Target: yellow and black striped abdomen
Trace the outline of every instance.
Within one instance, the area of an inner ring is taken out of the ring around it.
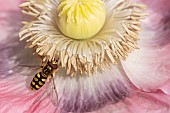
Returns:
[[[30,85],[31,85],[31,89],[36,90],[40,89],[45,83],[46,79],[47,81],[47,76],[43,76],[42,72],[40,72],[36,74],[33,79]]]

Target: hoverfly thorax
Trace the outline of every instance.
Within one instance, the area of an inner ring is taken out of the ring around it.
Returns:
[[[31,83],[31,89],[36,90],[40,89],[45,83],[46,81],[49,77],[53,77],[54,70],[57,70],[58,68],[57,62],[55,61],[51,62],[47,62],[45,66],[43,66],[42,70],[35,75]]]
[[[43,74],[48,75],[52,74],[53,70],[53,68],[47,64],[47,65],[44,66],[42,70]]]

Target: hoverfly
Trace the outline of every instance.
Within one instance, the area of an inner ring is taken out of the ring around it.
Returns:
[[[44,92],[40,97],[36,99],[34,103],[38,102],[41,98],[45,96],[49,96],[49,94],[53,104],[58,105],[58,95],[54,80],[54,73],[58,71],[58,61],[54,61],[50,62],[48,61],[46,64],[41,66],[41,69],[40,66],[34,66],[20,65],[14,66],[12,70],[15,72],[15,71],[19,72],[21,71],[20,75],[21,74],[25,75],[25,71],[33,70],[37,70],[37,67],[40,68],[40,71],[37,72],[30,83],[30,89],[34,91],[38,91],[43,85],[47,83],[47,86]],[[32,73],[31,71],[31,75],[33,75]],[[49,82],[46,81],[49,80]],[[23,70],[23,74],[22,72]]]
[[[30,84],[31,89],[34,90],[39,90],[45,83],[47,79],[48,78],[52,78],[53,80],[52,76],[53,77],[54,70],[55,72],[58,68],[57,62],[53,62],[55,61],[51,62],[47,62],[47,64],[46,65],[42,67],[42,71],[41,71],[36,74],[35,74],[34,78],[33,78],[31,83]]]

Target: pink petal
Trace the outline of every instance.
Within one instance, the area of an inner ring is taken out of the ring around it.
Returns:
[[[86,102],[90,105],[82,106],[81,110],[83,109],[94,110],[96,107],[96,113],[109,113],[107,112],[116,113],[137,113],[135,112],[144,113],[158,113],[168,113],[169,107],[169,96],[165,95],[160,92],[154,94],[146,93],[137,93],[123,101],[124,97],[127,97],[131,90],[129,82],[126,77],[121,67],[112,67],[112,71],[107,71],[107,73],[101,73],[97,76],[86,78],[77,82],[75,80],[62,78],[58,76],[55,82],[58,89],[59,96],[62,96],[61,102],[60,109],[64,108],[64,110],[74,111],[79,103],[83,102],[84,104]],[[57,107],[52,104],[48,96],[39,99],[42,95],[46,87],[36,92],[30,91],[28,87],[31,80],[33,76],[27,77],[22,76],[23,74],[30,75],[26,72],[22,73],[11,73],[10,68],[17,64],[25,64],[30,65],[36,64],[35,61],[38,61],[32,55],[31,51],[24,49],[25,44],[22,42],[18,42],[18,31],[21,25],[20,23],[22,19],[18,16],[20,13],[16,7],[17,1],[13,3],[13,0],[6,0],[3,4],[5,10],[0,9],[0,11],[3,11],[0,16],[0,24],[4,26],[0,31],[1,36],[0,49],[1,56],[0,59],[0,67],[2,67],[6,70],[10,70],[8,72],[1,70],[0,77],[1,78],[0,85],[0,113],[14,113],[12,112],[20,113],[39,113],[37,112],[46,113],[57,113]],[[150,43],[150,39],[148,43],[148,41],[146,41],[148,47],[143,50],[150,48],[154,50],[150,52],[157,54],[158,50],[153,49],[153,43]],[[83,99],[79,98],[78,99],[75,97],[80,95],[84,95]],[[170,60],[166,56],[159,60],[159,64],[162,59]],[[102,110],[97,110],[98,109],[106,105]],[[160,41],[162,42],[166,42],[166,38]],[[108,105],[116,102],[118,103],[114,105]],[[162,86],[161,90],[166,88]],[[156,40],[157,44],[160,40]],[[6,6],[9,4],[14,4],[12,5]],[[95,97],[97,100],[93,101]],[[168,51],[165,49],[165,53]],[[166,69],[164,73],[167,73]],[[76,101],[80,99],[82,101]],[[154,85],[150,88],[155,87]],[[92,102],[91,106],[89,103]],[[162,49],[160,53],[162,54]],[[164,79],[161,83],[165,81]],[[62,72],[58,74],[62,74]],[[138,82],[136,85],[138,86]],[[162,47],[162,45],[159,46]]]
[[[95,113],[169,113],[170,111],[169,106],[170,108],[169,100],[170,102],[170,97],[160,92],[154,93],[146,93],[138,92],[133,96],[131,97],[126,99],[125,101],[117,103],[117,104],[105,107],[105,108],[98,111],[92,112]]]
[[[52,105],[49,100],[50,97],[46,96],[42,98],[33,104],[34,101],[40,96],[41,96],[43,91],[33,92],[29,91],[26,86],[29,86],[32,78],[33,78],[34,74],[28,74],[29,69],[17,70],[12,74],[10,69],[16,65],[23,65],[21,64],[30,65],[35,65],[38,60],[33,57],[31,51],[24,49],[25,43],[18,41],[18,28],[20,28],[20,23],[21,19],[17,16],[12,16],[12,20],[8,21],[0,21],[5,23],[3,27],[8,29],[3,30],[5,33],[3,40],[0,45],[0,54],[2,55],[0,59],[0,67],[3,67],[3,70],[0,71],[0,78],[2,79],[0,82],[0,101],[4,102],[0,107],[2,112],[13,112],[14,108],[19,110],[16,112],[25,112],[29,113],[42,111],[43,113],[48,112],[54,112],[54,110],[57,110],[57,107]],[[129,95],[131,89],[129,81],[123,75],[122,68],[117,66],[113,66],[111,71],[107,69],[105,72],[100,72],[95,76],[77,78],[73,78],[65,77],[61,76],[65,74],[65,72],[61,70],[55,79],[55,83],[57,88],[60,103],[58,109],[65,112],[74,111],[79,111],[81,112],[86,111],[90,111],[101,108],[106,105],[115,103],[120,101]],[[2,18],[10,19],[7,17],[11,17],[11,15],[20,15],[17,10],[13,12],[7,12],[4,14],[9,15]],[[25,77],[22,75],[32,75],[29,77]],[[6,105],[9,100],[10,104]],[[77,99],[78,96],[81,99]],[[25,103],[25,106],[21,106]]]
[[[117,66],[113,66],[111,71],[107,69],[106,70],[102,72],[98,72],[95,76],[75,78],[63,77],[61,77],[65,75],[65,72],[61,70],[58,74],[55,79],[56,88],[57,88],[60,101],[59,107],[62,111],[73,112],[88,112],[102,108],[104,106],[118,102],[131,95],[131,88],[129,87],[132,87],[124,77],[120,71]]]
[[[5,106],[1,105],[0,108],[2,108],[2,112],[12,112],[13,110],[18,108],[18,112],[22,112],[24,111],[32,113],[33,112],[40,112],[42,109],[42,112],[53,112],[49,110],[53,110],[57,108],[56,106],[50,107],[53,104],[49,104],[49,98],[51,97],[46,97],[42,100],[38,100],[36,104],[32,104],[37,97],[38,96],[34,96],[34,93],[28,90],[26,84],[28,87],[31,81],[24,80],[28,78],[21,76],[28,74],[23,70],[19,70],[15,73],[11,73],[11,68],[15,65],[19,64],[31,65],[35,65],[37,60],[32,55],[31,51],[25,48],[25,42],[18,42],[18,31],[21,27],[21,23],[22,18],[19,10],[14,8],[10,10],[3,10],[4,15],[0,16],[2,17],[0,21],[3,25],[2,33],[4,34],[0,43],[0,49],[1,49],[0,53],[2,56],[0,59],[0,66],[5,68],[1,71],[1,75],[0,77],[4,79],[1,81],[0,85],[5,86],[1,95],[0,93],[0,101],[5,99],[4,103],[11,100],[11,106]],[[124,77],[124,73],[122,72],[122,68],[117,66],[113,66],[111,71],[107,69],[108,70],[104,72],[100,72],[95,76],[77,78],[61,77],[66,72],[60,71],[55,79],[57,89],[60,103],[58,109],[67,112],[71,111],[74,112],[78,111],[82,112],[87,111],[91,111],[102,107],[108,104],[112,104],[118,102],[126,97],[130,95],[130,90],[131,90],[129,81]],[[32,74],[29,78],[33,78],[34,74]],[[42,93],[41,91],[36,95],[41,95]],[[25,99],[30,98],[29,99],[28,104]],[[25,106],[23,108],[21,107],[24,102]],[[3,107],[7,107],[6,109]]]
[[[14,75],[0,81],[0,103],[1,101],[0,108],[0,112],[3,113],[13,113],[14,111],[17,113],[35,113],[39,112],[44,113],[59,113],[54,105],[50,102],[49,97],[39,98],[40,97],[41,97],[44,90],[44,89],[41,90],[35,93],[36,92],[31,92],[26,86],[25,80],[26,81],[31,81],[27,79],[29,78],[27,77],[22,77],[18,75]],[[169,96],[162,93],[163,92],[147,93],[138,92],[133,94],[133,95],[118,103],[113,105],[108,105],[103,108],[100,109],[89,113],[137,113],[135,112],[142,113],[169,113],[170,111],[169,112],[170,103],[169,105],[170,98]]]
[[[140,38],[139,45],[140,49],[131,53],[126,61],[122,61],[122,64],[129,78],[134,84],[134,85],[143,90],[148,91],[152,91],[156,90],[159,86],[164,84],[169,78],[170,80],[170,45],[169,34],[170,36],[169,27],[170,19],[168,12],[164,12],[164,15],[161,14],[152,9],[148,9],[149,17],[147,17],[143,23],[143,29],[140,34]],[[164,3],[160,2],[158,3],[162,4]],[[165,6],[167,9],[169,8]]]
[[[163,84],[163,85],[158,88],[158,90],[159,90],[168,95],[170,95],[170,80],[168,80],[168,81]]]
[[[132,0],[130,1],[140,2],[147,5],[149,9],[154,11],[155,12],[163,14],[165,14],[169,11],[170,7],[169,8],[170,4],[170,1],[168,0],[153,0],[155,1],[147,0]]]
[[[0,84],[0,112],[3,113],[11,113],[15,111],[17,113],[22,113],[29,108],[37,97],[40,96],[42,91],[36,92],[37,93],[29,91],[27,87],[26,88],[25,80],[26,82],[26,77],[15,75],[11,76],[5,79],[1,79]]]
[[[43,94],[41,90],[35,97],[36,92],[30,92],[26,86],[30,86],[31,78],[33,78],[34,74],[29,74],[23,70],[19,70],[14,73],[11,73],[11,68],[15,65],[19,64],[31,65],[35,65],[38,60],[33,57],[31,51],[25,48],[25,42],[18,42],[18,31],[21,25],[21,17],[12,15],[20,15],[19,11],[5,12],[4,13],[8,16],[4,16],[5,20],[9,19],[9,21],[0,20],[0,23],[5,23],[3,27],[5,28],[3,31],[5,35],[3,37],[3,41],[0,42],[0,54],[2,55],[0,59],[0,67],[4,67],[0,74],[0,77],[4,79],[0,81],[0,86],[8,86],[3,88],[2,94],[0,94],[0,101],[3,100],[4,104],[0,105],[2,112],[13,112],[13,109],[18,109],[18,112],[22,112],[24,111],[28,113],[37,112],[43,111],[42,113],[50,112],[54,112],[54,110],[57,110],[57,107],[52,105],[49,100],[50,97],[46,97],[41,100],[37,100],[37,103],[33,104],[33,103],[38,97]],[[69,77],[61,77],[66,72],[60,71],[55,79],[57,89],[59,97],[60,103],[58,109],[66,112],[73,111],[79,111],[81,112],[86,111],[90,111],[101,108],[106,105],[115,103],[120,101],[129,95],[131,89],[129,81],[123,76],[124,74],[121,67],[113,66],[111,72],[109,69],[105,72],[99,72],[97,76],[83,77],[79,79],[74,78],[70,79]],[[8,106],[6,102],[10,100],[9,99],[13,102]],[[32,76],[27,78],[22,76],[27,74]],[[80,99],[76,98],[80,96],[78,95],[82,95]],[[21,107],[24,102],[25,106]],[[14,18],[8,18],[12,16]],[[29,78],[29,81],[25,80]],[[29,98],[29,101],[26,99]]]
[[[16,1],[12,0],[7,0],[3,1],[4,0],[0,1],[1,4],[0,11],[6,11],[4,10],[8,11],[6,10],[12,10],[17,9],[18,11],[19,7],[18,6],[21,2],[22,1],[24,0],[14,0]]]
[[[17,113],[31,113],[35,112],[35,113],[39,112],[46,113],[51,113],[55,112],[56,106],[53,105],[50,100],[49,96],[47,95],[46,94],[45,90],[46,86],[43,86],[43,88],[37,91],[31,91],[29,88],[30,80],[32,80],[32,76],[24,76],[19,73],[10,73],[5,75],[9,75],[3,79],[1,79],[0,84],[0,113],[13,113],[14,111]],[[25,75],[30,75],[30,71],[26,70],[24,71]],[[44,93],[45,91],[45,95]]]

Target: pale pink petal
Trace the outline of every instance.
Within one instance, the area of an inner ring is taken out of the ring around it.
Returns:
[[[146,93],[138,92],[133,96],[129,98],[127,98],[122,102],[117,103],[117,104],[105,107],[105,108],[98,111],[92,112],[95,113],[169,113],[170,111],[170,105],[169,100],[170,102],[170,98],[169,96],[164,94],[160,92],[154,93]]]
[[[0,67],[3,67],[0,74],[1,79],[0,85],[5,86],[2,90],[0,94],[0,100],[2,103],[0,106],[2,112],[11,112],[15,109],[22,113],[24,111],[28,113],[39,112],[45,113],[48,112],[54,112],[54,110],[57,110],[57,107],[50,104],[49,97],[42,98],[33,104],[33,101],[39,97],[43,93],[40,91],[37,96],[35,96],[36,92],[30,92],[28,87],[35,73],[28,77],[24,77],[24,75],[31,75],[27,73],[26,74],[25,70],[17,70],[14,74],[10,69],[16,65],[37,65],[36,61],[35,56],[32,56],[31,50],[25,49],[25,45],[24,41],[19,43],[18,38],[18,31],[21,26],[21,19],[19,10],[13,10],[8,12],[4,12],[5,14],[0,21],[0,23],[4,23],[3,30],[4,35],[2,40],[0,43],[0,50],[1,48],[0,54],[2,55],[0,59]],[[65,72],[61,70],[58,75],[55,79],[56,84],[60,103],[58,109],[59,110],[64,112],[75,111],[79,112],[90,111],[100,108],[108,104],[112,104],[120,101],[126,97],[130,95],[131,90],[129,81],[125,77],[121,67],[113,66],[111,71],[107,69],[103,72],[101,71],[95,76],[75,78],[63,77],[62,76]],[[7,104],[9,100],[10,104]],[[25,103],[25,106],[21,106]],[[28,81],[25,79],[29,79]],[[81,95],[81,97],[78,96]]]
[[[11,34],[10,34],[12,37],[16,36],[17,32],[14,32],[14,30],[16,31],[20,30],[18,29],[20,28],[15,26],[20,26],[21,24],[22,23],[18,23],[13,20],[18,19],[22,20],[21,19],[21,12],[18,6],[23,0],[1,0],[0,3],[1,4],[0,9],[0,29],[1,27],[0,34],[1,34],[0,41],[2,41],[5,37],[9,39],[9,40],[13,40],[9,37],[9,31]],[[13,35],[12,33],[13,32]]]
[[[131,94],[131,88],[130,84],[123,75],[124,73],[119,70],[121,70],[118,66],[113,66],[111,69],[113,70],[104,69],[106,70],[97,72],[96,76],[85,77],[87,76],[75,78],[63,77],[61,76],[64,76],[66,72],[62,71],[62,70],[58,72],[58,76],[56,76],[55,82],[59,97],[59,103],[60,101],[59,107],[62,111],[73,112],[88,112],[99,109],[105,106],[106,105],[113,104],[122,100],[126,97],[130,96]]]
[[[5,11],[6,10],[7,11],[17,9],[18,11],[19,7],[18,6],[21,2],[22,1],[24,0],[14,0],[16,1],[12,0],[3,0],[1,1],[0,2],[1,4],[0,11]]]
[[[170,8],[165,6],[167,9],[165,13],[164,11],[164,14],[156,12],[152,7],[148,7],[148,11],[149,15],[143,22],[143,29],[140,34],[139,47],[140,49],[135,51],[131,53],[126,61],[122,61],[122,64],[129,78],[134,84],[134,85],[143,90],[148,91],[152,91],[156,90],[159,86],[163,84],[169,79],[170,79],[170,42],[169,35],[170,37],[170,26],[169,28],[170,19],[168,11]],[[154,3],[157,4],[163,4],[165,3],[161,1],[158,3],[158,1]],[[149,6],[151,4],[145,4]]]
[[[27,79],[29,78],[27,77],[22,77],[18,75],[14,75],[10,77],[0,81],[0,103],[1,101],[0,108],[0,112],[3,113],[13,113],[14,111],[18,113],[35,113],[39,112],[44,113],[58,113],[56,108],[57,107],[52,105],[49,100],[49,97],[39,98],[40,97],[41,97],[44,90],[44,89],[41,90],[37,92],[33,92],[29,91],[25,81],[31,81]],[[90,113],[137,113],[135,112],[142,113],[169,113],[170,103],[169,104],[170,98],[168,95],[166,95],[161,92],[150,93],[146,93],[138,92],[131,96],[132,97],[127,98],[123,101],[113,105],[108,105],[103,108],[96,111]]]
[[[39,97],[35,96],[36,92],[29,91],[27,86],[29,86],[32,79],[35,73],[29,74],[24,71],[28,68],[21,70],[15,70],[15,73],[12,73],[13,70],[10,69],[16,65],[37,65],[37,60],[35,56],[32,56],[31,50],[25,48],[25,42],[18,42],[18,30],[21,24],[20,25],[21,20],[20,16],[12,16],[15,15],[20,15],[17,10],[12,12],[6,12],[6,16],[2,17],[6,19],[11,16],[14,17],[9,20],[11,21],[6,21],[3,27],[9,29],[3,31],[5,35],[2,40],[0,44],[0,50],[1,48],[0,54],[2,55],[0,59],[0,67],[3,67],[0,74],[1,79],[0,85],[5,86],[2,90],[0,94],[0,100],[2,103],[0,106],[2,112],[13,112],[14,108],[19,110],[17,111],[22,113],[24,111],[28,113],[38,112],[42,111],[42,113],[50,112],[54,112],[54,110],[57,110],[57,106],[50,104],[49,97],[42,98],[33,104],[33,101]],[[57,88],[59,99],[60,104],[59,105],[58,110],[66,112],[72,111],[80,111],[78,112],[91,111],[100,108],[108,104],[112,104],[120,101],[126,97],[131,95],[130,94],[131,89],[129,81],[125,77],[121,67],[113,66],[111,71],[107,69],[103,72],[100,72],[95,76],[75,78],[65,77],[61,76],[65,74],[65,72],[61,70],[55,79],[55,83]],[[8,99],[11,99],[10,105],[7,105]],[[25,78],[24,75],[32,75]],[[26,106],[22,107],[22,105],[24,102]],[[42,95],[42,92],[39,92],[38,95]],[[29,101],[26,99],[29,98]],[[28,81],[25,79],[29,79]],[[14,93],[19,92],[16,94]],[[81,95],[81,97],[78,96]]]
[[[169,8],[170,4],[170,1],[168,0],[132,0],[130,1],[140,2],[147,5],[150,10],[154,10],[155,12],[165,14],[169,11],[170,7]]]
[[[161,91],[168,95],[170,95],[170,80],[169,80],[166,82],[157,89]]]
[[[26,77],[21,76],[17,75],[11,75],[11,76],[5,79],[1,79],[0,84],[0,113],[11,113],[15,111],[17,113],[22,113],[29,108],[37,97],[41,95],[42,91],[35,92],[31,92],[26,86]]]
[[[109,70],[105,70],[105,72],[100,72],[95,76],[80,78],[78,80],[74,78],[66,78],[62,77],[63,71],[60,71],[58,76],[55,81],[60,101],[58,109],[63,111],[63,113],[67,113],[69,111],[79,111],[79,112],[96,110],[96,113],[137,113],[168,113],[170,107],[168,102],[170,101],[169,96],[165,95],[159,91],[154,94],[146,93],[136,93],[132,95],[132,89],[134,89],[129,82],[121,66],[114,66]],[[20,12],[16,6],[19,2],[13,2],[13,0],[7,0],[2,2],[5,10],[1,10],[0,21],[1,26],[0,35],[1,33],[0,52],[1,55],[0,60],[0,67],[4,67],[0,74],[0,113],[14,113],[12,112],[21,113],[58,113],[61,111],[57,111],[57,107],[52,104],[49,96],[43,95],[46,86],[42,89],[36,92],[29,90],[29,85],[31,80],[34,75],[30,76],[22,76],[25,75],[31,75],[25,71],[18,71],[14,73],[9,69],[15,65],[20,64],[35,65],[37,60],[32,55],[31,51],[27,49],[24,49],[25,43],[18,41],[18,31],[21,26],[20,22],[21,22]],[[159,51],[154,49],[153,53],[155,54]],[[139,80],[135,85],[136,85],[141,84]],[[10,6],[4,6],[7,4],[14,4]],[[104,107],[101,111],[97,109]],[[152,42],[151,44],[151,50],[153,47]],[[147,40],[146,43],[150,43],[150,39],[149,42]],[[109,105],[114,103],[116,105]],[[156,42],[160,42],[157,39]],[[153,89],[153,86],[149,87]],[[145,48],[146,50],[149,48]],[[162,58],[166,58],[166,56]],[[160,81],[162,82],[166,80]],[[134,81],[131,82],[135,83]],[[12,7],[12,9],[9,8]],[[164,72],[167,73],[167,71]]]

